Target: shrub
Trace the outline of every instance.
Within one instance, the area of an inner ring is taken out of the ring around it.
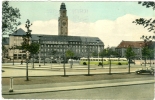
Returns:
[[[103,63],[99,62],[98,66],[103,65],[101,64]]]
[[[85,62],[83,62],[83,65],[87,65],[87,63]]]
[[[119,61],[118,65],[122,65]]]

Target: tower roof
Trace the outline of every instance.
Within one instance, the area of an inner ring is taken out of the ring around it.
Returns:
[[[60,10],[63,9],[67,10],[66,9],[65,3],[61,3]]]

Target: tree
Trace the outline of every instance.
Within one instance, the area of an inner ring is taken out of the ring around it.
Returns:
[[[8,50],[3,44],[2,47],[2,52],[3,56],[2,54],[3,57],[1,58],[6,58],[6,53],[7,55]]]
[[[129,65],[129,72],[127,73],[130,73],[130,67],[131,57],[135,56],[134,50],[133,52],[131,45],[130,47],[130,44],[125,53],[126,58],[128,59]]]
[[[97,57],[98,56],[98,52],[94,51],[92,53],[93,58],[94,56]]]
[[[29,51],[33,58],[33,69],[34,67],[34,54],[37,54],[39,50],[39,43],[33,42],[29,45]]]
[[[142,50],[142,54],[144,58],[145,64],[145,68],[146,66],[146,61],[147,57],[151,57],[149,58],[151,59],[152,50],[150,49],[149,48],[147,45],[143,47]]]
[[[74,52],[70,50],[67,50],[66,53],[66,57],[70,57],[70,58],[74,56]],[[71,67],[72,69],[73,62],[72,60],[71,63]]]
[[[7,35],[7,33],[10,33],[16,31],[17,27],[17,26],[21,24],[18,20],[17,22],[17,19],[20,19],[21,14],[20,16],[20,10],[16,8],[14,8],[9,5],[9,1],[3,1],[2,4],[2,33],[3,35]]]
[[[30,20],[27,19],[25,26],[27,29],[26,35],[23,36],[23,42],[20,44],[22,44],[21,48],[22,46],[22,50],[26,51],[26,81],[30,80],[28,78],[28,67],[29,53],[30,53],[32,49],[31,48],[30,42],[31,34],[32,30],[29,29],[32,24],[31,25]]]
[[[135,25],[141,25],[145,27],[143,28],[147,28],[148,31],[151,32],[155,33],[155,19],[149,18],[151,19],[140,18],[138,19],[137,19],[134,21],[132,22],[137,24]],[[138,4],[142,4],[142,6],[146,6],[146,8],[148,8],[152,7],[154,11],[155,9],[155,2],[146,1],[148,2],[144,1],[146,2],[138,2]],[[146,38],[149,38],[152,39],[150,38],[155,39],[155,36],[143,36]]]

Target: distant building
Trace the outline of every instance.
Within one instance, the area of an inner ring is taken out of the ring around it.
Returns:
[[[144,41],[122,41],[115,49],[117,53],[118,53],[120,57],[125,57],[125,53],[128,47],[131,46],[136,55],[135,56],[137,59],[142,58],[142,51],[141,53],[143,46],[144,48]],[[153,49],[154,49],[155,46],[155,42],[153,42],[148,46]]]

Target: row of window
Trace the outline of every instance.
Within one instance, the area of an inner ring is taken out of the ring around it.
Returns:
[[[87,46],[74,46],[76,45],[69,46],[63,45],[65,46],[61,45],[41,45],[41,47],[43,47],[44,49],[44,47],[48,48],[53,47],[66,47],[79,48],[87,48]],[[88,48],[98,48],[98,46],[91,46]],[[99,46],[99,48],[100,48],[100,47]]]
[[[97,44],[99,43],[93,42],[70,42],[58,41],[42,41],[42,43],[46,43],[55,44]]]

